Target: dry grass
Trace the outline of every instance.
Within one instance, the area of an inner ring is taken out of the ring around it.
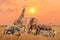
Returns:
[[[60,40],[60,27],[54,26],[56,27],[52,27],[57,31],[56,37],[55,35],[55,38],[46,37],[42,35],[33,36],[32,34],[20,34],[22,35],[18,37],[14,35],[13,36],[9,35],[2,35],[5,28],[6,27],[0,27],[0,40]]]

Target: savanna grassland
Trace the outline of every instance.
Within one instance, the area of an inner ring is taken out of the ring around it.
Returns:
[[[57,31],[55,32],[57,32],[55,37],[54,38],[48,37],[42,36],[44,35],[39,35],[35,36],[31,34],[23,34],[25,33],[21,34],[21,36],[9,35],[3,35],[4,29],[7,27],[1,27],[0,25],[0,40],[60,40],[60,26],[52,26],[53,29]]]

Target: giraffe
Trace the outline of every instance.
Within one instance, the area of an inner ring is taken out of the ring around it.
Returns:
[[[15,25],[22,24],[22,20],[24,16],[25,8],[26,7],[24,7],[22,12],[18,19],[14,21],[13,25],[14,24]]]

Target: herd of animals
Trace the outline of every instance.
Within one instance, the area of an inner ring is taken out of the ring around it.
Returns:
[[[5,29],[3,34],[9,34],[10,36],[10,34],[14,35],[16,31],[18,33],[17,36],[19,36],[23,33],[31,34],[35,35],[39,35],[42,34],[47,37],[55,37],[56,31],[50,27],[46,26],[47,25],[42,25],[37,23],[35,18],[28,18],[30,19],[26,22],[28,23],[23,24],[23,21],[22,20],[24,16],[25,8],[23,8],[23,11],[19,18],[13,23],[14,24],[9,26],[9,24]]]

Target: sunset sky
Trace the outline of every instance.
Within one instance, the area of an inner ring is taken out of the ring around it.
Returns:
[[[60,25],[60,0],[0,0],[0,24],[12,24],[20,15],[22,11],[24,4],[26,7],[25,16],[34,17],[36,17],[39,21],[39,23],[44,24],[49,24],[49,23],[53,24]],[[31,7],[35,8],[35,12],[34,10],[35,13],[34,14],[30,14],[29,10]]]

